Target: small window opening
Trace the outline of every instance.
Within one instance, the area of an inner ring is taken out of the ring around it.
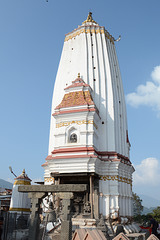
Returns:
[[[102,121],[102,124],[104,124],[104,121]]]
[[[72,143],[76,143],[77,141],[77,135],[74,133],[70,135],[70,142]]]

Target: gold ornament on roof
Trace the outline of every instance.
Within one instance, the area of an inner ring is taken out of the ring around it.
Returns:
[[[80,78],[80,73],[78,73],[78,78]]]
[[[89,12],[87,19],[81,24],[83,24],[87,22],[90,22],[98,24],[97,23],[97,22],[93,20],[92,16],[92,12]]]

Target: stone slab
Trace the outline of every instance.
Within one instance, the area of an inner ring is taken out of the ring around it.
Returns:
[[[145,238],[145,233],[133,233],[129,234],[126,234],[127,237],[131,240],[136,240],[134,239],[139,240],[144,240]]]
[[[87,184],[61,184],[59,185],[35,185],[25,186],[27,185],[20,186],[18,187],[18,191],[21,192],[82,192],[87,191]]]
[[[75,195],[71,192],[62,192],[57,194],[59,198],[66,199],[72,199],[74,196]]]

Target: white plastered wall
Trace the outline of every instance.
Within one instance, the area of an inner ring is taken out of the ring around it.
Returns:
[[[100,213],[104,213],[103,214],[106,218],[110,217],[115,218],[119,215],[125,217],[132,216],[132,179],[133,167],[123,163],[119,162],[104,162],[102,163],[101,164],[100,171],[99,173],[101,177],[101,180],[99,180],[100,202]]]
[[[61,101],[64,95],[64,88],[70,85],[72,81],[76,79],[78,73],[80,73],[82,79],[92,87],[93,91],[92,96],[100,114],[101,120],[99,120],[98,127],[100,134],[102,137],[99,141],[99,151],[115,151],[123,155],[128,156],[128,146],[126,142],[126,134],[127,126],[125,106],[125,102],[117,58],[114,45],[105,35],[104,33],[92,33],[92,37],[90,33],[82,33],[69,40],[64,42],[62,54],[56,78],[54,89],[51,114],[53,113],[55,108]],[[55,120],[52,115],[51,120],[50,136],[49,147],[49,155],[54,150],[55,144],[55,139],[54,135],[55,127]],[[91,29],[98,29],[94,25]]]

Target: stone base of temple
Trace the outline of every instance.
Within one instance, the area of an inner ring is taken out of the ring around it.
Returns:
[[[78,228],[82,228],[89,229],[87,228],[95,229],[97,228],[102,230],[102,232],[106,232],[105,231],[111,236],[114,236],[121,232],[122,231],[126,234],[140,233],[142,230],[138,225],[132,221],[125,222],[123,218],[120,224],[118,221],[114,221],[110,222],[109,219],[103,220],[105,219],[101,219],[97,220],[93,218],[84,218],[84,217],[80,215],[75,218],[72,218],[72,231],[76,230]],[[127,217],[126,219],[128,220]]]
[[[141,232],[142,234],[142,229],[135,223],[130,219],[126,218],[118,218],[121,219],[121,224],[119,221],[115,220],[105,219],[104,221],[103,217],[98,220],[98,219],[84,217],[81,215],[76,216],[78,217],[72,218],[72,232],[76,230],[77,229],[96,229],[101,230],[104,234],[104,235],[109,237],[109,236],[113,238],[113,237],[122,232],[125,234],[127,234],[132,237],[132,234],[138,234]]]

